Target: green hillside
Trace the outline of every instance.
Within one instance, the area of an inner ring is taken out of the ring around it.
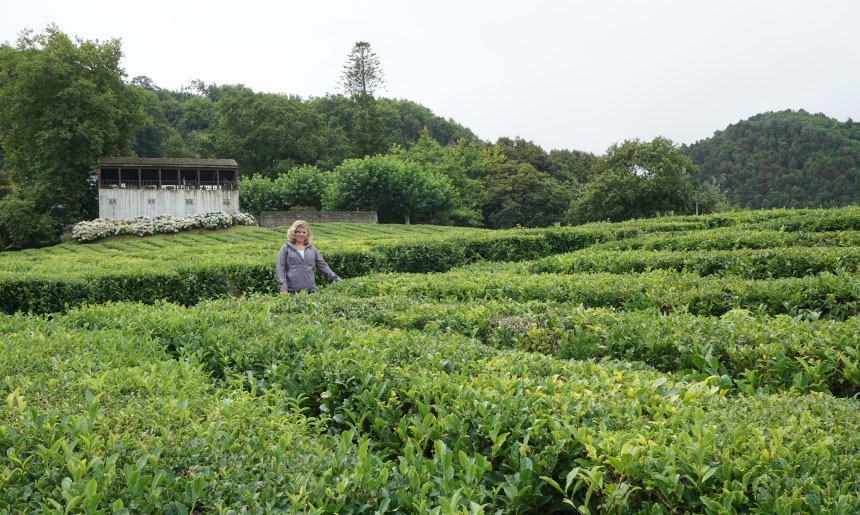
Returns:
[[[763,113],[729,126],[725,130],[716,132],[714,136],[685,147],[685,152],[699,167],[703,180],[713,180],[720,184],[730,202],[739,206],[753,209],[783,207],[794,208],[843,206],[860,202],[860,126],[849,119],[844,123],[821,114],[787,110]]]

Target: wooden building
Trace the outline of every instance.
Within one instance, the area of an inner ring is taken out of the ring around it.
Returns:
[[[98,160],[99,217],[105,219],[119,219],[169,214],[179,218],[207,212],[220,211],[231,213],[240,210],[238,190],[238,165],[233,159],[124,158],[103,157]]]

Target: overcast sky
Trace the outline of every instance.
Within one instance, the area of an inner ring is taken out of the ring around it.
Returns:
[[[319,0],[244,1],[0,0],[0,41],[14,42],[24,27],[40,32],[53,22],[65,33],[87,39],[121,39],[127,78],[145,74],[161,87],[176,90],[193,79],[220,84],[241,83],[257,91],[316,96],[337,92],[342,67],[355,41],[368,41],[380,59],[388,84],[377,96],[410,99],[469,128],[484,140],[518,136],[541,145],[546,150],[564,148],[603,153],[610,144],[637,137],[646,140],[661,135],[680,143],[693,143],[757,113],[791,108],[824,113],[839,120],[860,119],[860,0],[758,1],[540,1],[401,1]]]

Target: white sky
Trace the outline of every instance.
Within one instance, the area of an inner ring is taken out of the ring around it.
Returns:
[[[388,83],[377,96],[410,99],[471,129],[483,140],[520,136],[546,149],[565,148],[602,153],[612,143],[636,137],[648,140],[660,134],[679,143],[692,143],[756,113],[792,108],[824,113],[839,120],[860,119],[860,1],[852,0],[570,1],[516,0],[435,2],[336,0],[275,1],[95,0],[0,0],[0,41],[14,42],[24,27],[40,32],[52,21],[65,33],[87,39],[121,38],[127,76],[148,75],[159,86],[174,90],[194,79],[221,84],[241,83],[255,90],[312,96],[337,93],[340,71],[355,41],[368,41],[380,59]]]

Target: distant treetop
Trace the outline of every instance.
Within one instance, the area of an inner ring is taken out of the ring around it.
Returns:
[[[703,180],[711,180],[720,184],[730,202],[750,209],[786,207],[790,208],[839,207],[860,202],[860,126],[849,119],[844,123],[823,114],[811,114],[803,110],[761,113],[716,132],[714,136],[683,148],[685,152],[699,167]]]
[[[373,96],[376,90],[384,86],[385,80],[380,61],[376,54],[372,51],[369,43],[360,41],[355,44],[348,57],[347,63],[343,67],[340,84],[346,95],[353,97]]]

